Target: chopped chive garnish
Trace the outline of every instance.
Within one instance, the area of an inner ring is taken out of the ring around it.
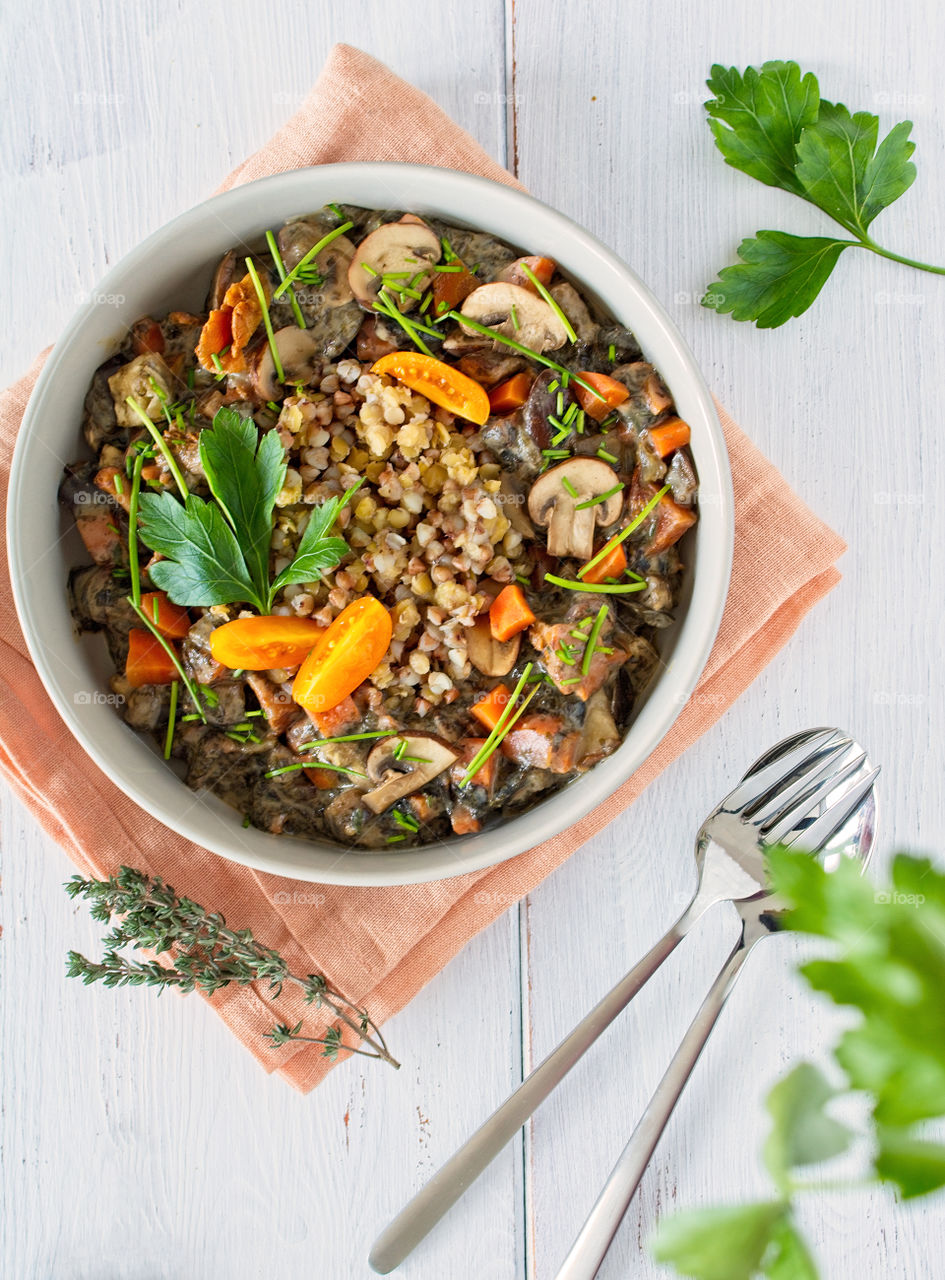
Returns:
[[[621,584],[611,585],[606,583],[591,585],[579,580],[564,579],[551,574],[544,574],[546,581],[565,589],[590,593],[621,594],[634,592],[645,589],[646,583]]]
[[[636,529],[655,507],[671,486],[666,485],[662,487],[631,522],[621,531],[608,540],[598,553],[578,571],[578,576],[583,577],[586,573],[603,559],[632,532]]]
[[[443,255],[447,263],[457,261],[457,256],[451,246],[449,241],[443,236],[441,243],[443,251]]]
[[[325,206],[333,212],[337,218],[342,219],[343,215],[337,203],[332,202]]]
[[[564,397],[563,392],[559,390],[556,399],[556,413],[560,418],[564,411]]]
[[[138,551],[138,501],[140,489],[141,473],[144,463],[144,454],[140,451],[136,454],[129,501],[129,513],[128,559],[131,585],[131,599],[134,607],[140,607],[141,591]]]
[[[299,275],[326,246],[354,225],[351,221],[347,221],[323,237],[306,253],[293,270],[289,272],[276,289],[273,295],[273,301],[277,300],[292,284]]]
[[[577,336],[569,320],[560,306],[547,289],[538,279],[526,262],[522,259],[521,266],[523,271],[543,299],[552,309],[558,317],[566,331],[569,341],[573,343],[577,343]]]
[[[624,487],[622,483],[619,483],[609,490],[583,502],[576,504],[575,510],[580,510],[589,508],[603,503],[622,491]]]
[[[116,471],[113,482],[116,493],[120,496],[123,496],[123,482],[120,473]]]
[[[356,777],[365,777],[364,773],[349,768],[316,761],[303,761],[268,771],[263,775],[267,778],[277,777],[290,772],[306,769],[325,769]]]
[[[556,391],[560,385],[558,380],[554,379],[549,383],[548,388],[549,393],[552,393]]]
[[[568,678],[560,681],[560,685],[573,685],[581,682],[584,677],[579,675],[574,677]]]
[[[550,458],[564,458],[570,456],[570,451],[565,449],[552,449],[541,450],[543,456]]]
[[[271,230],[266,230],[266,240],[281,282],[285,280],[287,273],[274,235]],[[299,328],[305,329],[306,325],[295,294],[294,287],[290,285],[289,292],[289,299],[296,322]]]
[[[368,732],[325,738],[315,739],[300,746],[299,751],[305,751],[314,749],[330,743],[346,742],[387,737],[393,736],[389,730]]]
[[[438,338],[442,335],[427,326],[407,319],[388,295],[386,289],[382,288],[375,297],[375,309],[394,321],[403,329],[421,352],[432,357],[432,353],[420,335],[421,332],[431,334]]]
[[[280,383],[285,383],[285,375],[275,338],[265,293],[254,263],[248,256],[245,260],[247,270],[251,277],[259,303],[276,374]]]
[[[192,366],[186,370],[186,382],[189,389],[194,389],[195,373],[195,368]]]
[[[516,574],[515,577],[518,582],[527,587],[530,583],[530,580],[527,576],[520,574]]]
[[[611,363],[615,363],[616,357],[615,344],[611,343],[608,347],[608,359]]]
[[[574,652],[574,647],[570,645],[561,644],[555,652],[555,656],[565,665],[573,666],[575,661]]]
[[[211,353],[211,359],[217,372],[217,380],[221,380],[225,376],[225,371],[222,366],[219,353]]]
[[[406,834],[395,834],[387,837],[386,843],[396,843],[406,841]]]
[[[393,815],[395,822],[406,831],[416,834],[419,830],[419,823],[416,818],[410,815],[406,815],[395,809]]]
[[[416,757],[411,755],[403,754],[397,757],[400,762],[421,763],[433,763],[429,758]]]
[[[507,336],[496,329],[491,329],[454,310],[448,310],[445,318],[453,319],[465,327],[504,344],[542,365],[557,371],[561,380],[561,386],[567,387],[568,381],[572,379],[597,398],[603,400],[604,396],[578,374],[571,373],[560,364]]]
[[[152,611],[153,619],[156,624],[159,622],[159,597],[156,593],[152,602]]]
[[[457,273],[463,270],[462,264],[456,263],[450,263],[448,264],[439,264],[434,267],[434,271],[441,273]]]
[[[279,404],[273,401],[267,401],[266,405],[271,411],[277,415],[281,413],[281,408]]]
[[[578,434],[583,434],[585,427],[585,411],[582,409],[576,414],[575,423]]]
[[[420,314],[424,314],[428,308],[433,299],[433,293],[428,291],[424,297],[419,310]]]
[[[146,612],[141,608],[139,587],[139,602],[131,601],[131,607],[139,618],[145,625],[168,655],[180,679],[194,703],[200,717],[206,724],[206,719],[197,690],[183,668],[175,650],[155,627],[153,622]],[[205,689],[203,694],[209,694],[209,690]]]
[[[248,814],[243,816],[242,825],[244,829],[249,827],[251,824],[251,819]]]
[[[199,715],[195,713],[191,713],[181,717],[181,723],[190,722],[196,721],[202,719]]]
[[[601,447],[597,451],[597,456],[603,460],[613,464],[617,464],[619,460],[618,457],[608,452],[608,451]]]
[[[561,480],[562,485],[570,496],[575,499],[578,497],[578,493],[573,484],[565,475]]]
[[[510,318],[514,331],[517,333],[520,327],[517,316],[515,305],[513,304],[510,308]]]
[[[394,759],[399,761],[402,759],[407,748],[407,743],[405,739],[400,739],[394,749],[393,754]]]
[[[163,753],[165,759],[170,759],[176,724],[176,716],[179,692],[179,682],[175,679],[171,685],[169,713],[169,718]]]
[[[595,652],[596,644],[609,611],[607,604],[602,604],[595,619],[586,644],[581,665],[581,672],[584,677],[589,674],[590,666]]]
[[[563,418],[563,424],[570,424],[579,410],[579,406],[577,401],[572,401]]]
[[[163,455],[184,501],[188,498],[189,492],[174,456],[160,432],[150,418],[133,397],[127,396],[126,401],[146,428]]]

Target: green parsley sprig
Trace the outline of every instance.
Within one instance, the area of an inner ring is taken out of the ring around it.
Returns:
[[[854,246],[923,271],[945,275],[945,267],[932,266],[879,247],[868,231],[877,215],[906,192],[916,178],[910,120],[897,123],[877,147],[879,118],[868,112],[851,113],[845,106],[822,99],[816,77],[793,62],[770,61],[742,72],[714,64],[707,85],[715,96],[705,104],[715,142],[727,163],[761,182],[786,191],[818,207],[854,238],[827,236],[802,237],[776,230],[761,230],[738,246],[739,263],[722,269],[703,297],[702,304],[741,321],[754,321],[759,328],[777,327],[806,312],[818,295],[844,250]]]
[[[271,581],[269,563],[275,501],[285,481],[286,465],[282,443],[276,431],[263,432],[261,439],[255,423],[224,406],[214,416],[213,425],[200,433],[198,450],[213,500],[209,502],[189,492],[182,503],[169,493],[140,495],[140,536],[146,546],[166,557],[149,568],[151,580],[176,603],[187,607],[237,603],[251,604],[262,614],[270,614],[276,594],[289,584],[314,581],[337,565],[349,549],[343,538],[330,535],[340,510],[354,490],[314,507],[292,563]]]
[[[323,1045],[323,1056],[335,1061],[339,1052],[380,1059],[398,1069],[381,1032],[366,1011],[334,988],[322,974],[294,975],[282,954],[259,943],[249,929],[231,929],[222,916],[175,892],[170,884],[125,865],[104,881],[73,876],[64,887],[71,898],[88,900],[94,920],[113,926],[102,942],[106,949],[99,963],[71,950],[68,954],[68,976],[81,978],[86,985],[100,981],[107,987],[148,985],[160,991],[173,986],[186,994],[196,989],[209,996],[232,983],[241,986],[259,982],[272,1000],[278,999],[286,983],[300,987],[305,1004],[328,1010],[336,1022],[319,1037],[302,1035],[302,1021],[291,1027],[282,1022],[265,1035],[277,1046],[294,1040]],[[120,953],[126,947],[172,958],[168,965],[157,960],[136,961]],[[354,1044],[343,1040],[345,1029],[353,1034]]]
[[[879,891],[851,859],[829,874],[814,857],[784,849],[770,851],[771,874],[778,894],[790,904],[785,923],[791,928],[831,941],[830,955],[804,963],[799,971],[813,989],[857,1015],[834,1048],[830,1078],[811,1062],[801,1062],[769,1092],[766,1103],[772,1125],[762,1154],[775,1194],[759,1202],[676,1213],[661,1223],[653,1245],[654,1257],[695,1280],[753,1280],[757,1275],[780,1280],[818,1280],[818,1268],[797,1226],[797,1196],[824,1186],[818,1166],[856,1147],[866,1152],[872,1180],[894,1185],[904,1199],[925,1195],[945,1186],[945,1144],[928,1137],[924,1126],[945,1116],[945,1006],[941,994],[945,981],[945,875],[926,859],[900,854],[893,863],[891,885]],[[866,1096],[871,1110],[865,1132],[856,1131],[829,1114],[837,1099],[853,1093]],[[862,1180],[845,1184],[831,1178],[830,1188],[863,1187]]]

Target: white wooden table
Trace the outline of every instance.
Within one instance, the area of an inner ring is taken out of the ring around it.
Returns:
[[[766,334],[701,309],[695,301],[742,237],[763,226],[817,232],[817,213],[726,168],[712,147],[700,104],[708,66],[793,56],[818,74],[825,96],[879,112],[884,125],[913,118],[920,174],[913,190],[879,222],[884,244],[932,262],[945,258],[945,119],[940,91],[940,17],[931,0],[802,2],[773,8],[742,0],[693,5],[683,0],[598,0],[591,10],[557,0],[311,4],[305,0],[119,4],[41,0],[5,9],[0,25],[7,89],[3,116],[2,381],[8,383],[61,328],[81,295],[145,234],[206,195],[235,163],[265,140],[304,96],[334,40],[358,44],[427,91],[538,195],[590,227],[640,272],[674,314],[718,395],[809,503],[849,539],[843,582],[742,700],[621,819],[476,941],[386,1029],[404,1070],[347,1062],[308,1098],[267,1078],[200,1000],[84,988],[64,976],[65,950],[94,948],[98,931],[60,889],[70,864],[8,794],[3,803],[3,1195],[0,1274],[13,1280],[118,1280],[366,1277],[366,1248],[386,1219],[663,929],[691,887],[691,836],[706,807],[762,749],[789,730],[829,722],[853,729],[882,765],[882,847],[943,848],[945,821],[940,670],[945,459],[941,426],[945,282],[864,255],[847,255],[811,314]],[[733,919],[722,914],[704,924],[401,1272],[412,1280],[550,1280],[732,936]],[[745,1196],[765,1187],[755,1157],[765,1130],[759,1099],[785,1063],[828,1045],[838,1021],[789,975],[795,943],[781,938],[757,954],[699,1067],[600,1275],[608,1279],[657,1275],[644,1244],[660,1211]],[[945,1224],[939,1202],[906,1211],[881,1194],[814,1198],[804,1216],[828,1276],[915,1280],[941,1274]]]

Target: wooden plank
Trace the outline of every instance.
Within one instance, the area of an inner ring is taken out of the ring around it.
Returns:
[[[649,283],[689,340],[715,392],[811,505],[850,540],[843,582],[737,706],[626,815],[532,895],[528,911],[526,1064],[539,1060],[675,916],[692,884],[691,839],[705,812],[755,756],[785,733],[813,724],[838,723],[854,730],[882,765],[881,849],[940,847],[945,808],[940,781],[943,698],[929,674],[940,666],[939,595],[945,526],[937,493],[945,462],[938,419],[944,293],[938,278],[851,253],[808,316],[772,333],[733,323],[696,305],[716,269],[733,260],[737,242],[760,226],[822,234],[826,223],[812,210],[727,168],[712,147],[701,104],[711,61],[743,66],[764,56],[794,57],[818,74],[825,96],[878,113],[885,129],[904,116],[914,119],[919,176],[913,191],[878,221],[877,236],[899,251],[940,260],[945,202],[945,146],[938,111],[936,42],[911,39],[906,32],[933,30],[933,9],[915,0],[893,14],[877,3],[759,9],[742,0],[709,6],[602,3],[588,14],[518,1],[511,33],[518,175],[536,195],[563,210],[615,248]],[[765,1131],[759,1100],[784,1064],[829,1045],[839,1021],[789,978],[793,943],[778,939],[756,954],[683,1100],[603,1269],[601,1278],[657,1276],[644,1245],[661,1211],[734,1199],[765,1187],[756,1156]],[[530,1278],[551,1280],[733,936],[734,921],[710,918],[538,1114],[527,1137],[527,1178]],[[902,1209],[883,1193],[811,1202],[804,1218],[827,1275],[927,1275],[945,1233],[941,1208]]]

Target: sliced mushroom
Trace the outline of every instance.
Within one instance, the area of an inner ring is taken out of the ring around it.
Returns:
[[[600,327],[592,318],[586,303],[574,287],[569,282],[562,282],[548,290],[564,313],[574,329],[579,343],[587,345],[593,344],[597,338]]]
[[[579,744],[575,763],[578,770],[585,771],[614,751],[620,741],[620,736],[610,705],[610,698],[602,687],[593,693],[587,700]]]
[[[617,482],[616,474],[609,465],[598,459],[583,457],[573,457],[548,470],[535,481],[529,494],[528,511],[537,526],[548,526],[547,549],[552,556],[561,557],[572,556],[582,560],[589,559],[593,551],[595,525],[606,526],[618,519],[623,502],[623,495],[619,492],[595,502],[614,488]]]
[[[321,365],[321,347],[315,334],[309,329],[302,330],[295,326],[287,326],[274,332],[274,340],[282,365],[286,383],[300,382],[307,385],[316,375]],[[285,394],[285,387],[278,379],[269,342],[264,342],[248,353],[253,387],[256,395],[263,401],[278,400]]]
[[[121,426],[141,427],[141,419],[127,402],[127,397],[132,397],[153,420],[162,416],[162,395],[167,399],[173,398],[171,392],[173,377],[162,356],[154,352],[146,352],[136,357],[108,377],[108,384],[113,400],[117,423]]]
[[[478,618],[466,632],[467,642],[467,655],[471,663],[482,673],[488,676],[499,676],[507,674],[514,666],[519,654],[521,635],[516,635],[506,642],[498,641],[493,637],[488,615],[484,614]]]
[[[236,277],[237,251],[231,248],[222,258],[216,270],[207,299],[206,306],[207,311],[220,309],[223,305],[224,296]]]
[[[500,480],[500,488],[498,496],[503,513],[509,521],[512,528],[526,539],[533,540],[536,533],[525,511],[527,499],[514,477],[508,471],[503,471]]]
[[[400,221],[381,225],[358,245],[348,270],[348,281],[355,297],[367,309],[372,309],[384,275],[397,272],[411,272],[410,277],[401,277],[405,282],[416,275],[415,291],[420,292],[429,284],[433,265],[441,255],[440,239],[431,228],[421,221]],[[405,294],[396,300],[401,311],[409,310],[417,300]]]
[[[295,290],[297,294],[302,293],[304,301],[325,308],[338,307],[351,300],[353,295],[348,279],[348,272],[355,253],[355,246],[346,236],[340,235],[330,242],[314,259],[313,265],[322,279],[322,284],[311,286],[300,283]],[[292,270],[298,263],[324,236],[329,228],[316,222],[299,219],[284,225],[278,235],[278,244],[286,270]]]
[[[508,337],[538,353],[559,348],[567,341],[567,334],[560,318],[545,301],[521,286],[503,282],[494,282],[475,289],[464,301],[461,310],[462,315]],[[474,328],[459,323],[465,333],[475,333]]]
[[[366,766],[369,779],[380,784],[362,796],[363,802],[376,814],[383,812],[398,800],[424,786],[452,765],[457,760],[457,753],[440,739],[427,735],[401,734],[380,740],[369,754]]]

